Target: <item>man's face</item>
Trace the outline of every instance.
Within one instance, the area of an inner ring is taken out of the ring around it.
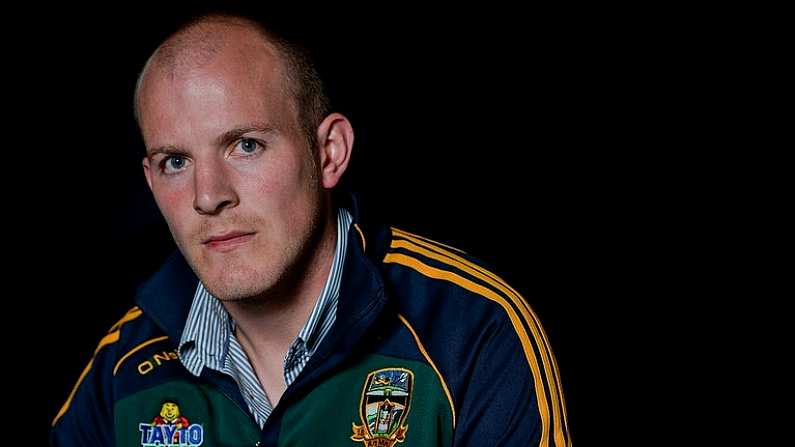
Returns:
[[[316,166],[299,128],[292,100],[285,91],[281,63],[275,54],[261,42],[253,39],[247,43],[234,42],[204,64],[172,70],[154,67],[142,87],[139,105],[142,131],[148,154],[144,162],[145,173],[156,201],[166,220],[178,246],[209,291],[222,300],[235,300],[267,293],[301,260],[317,230],[321,195]]]

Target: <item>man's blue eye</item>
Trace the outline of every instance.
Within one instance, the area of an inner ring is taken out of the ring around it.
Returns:
[[[240,146],[243,151],[247,153],[252,153],[257,150],[258,144],[256,141],[252,139],[245,138],[241,140]]]
[[[185,163],[185,161],[184,157],[176,156],[174,156],[168,159],[167,164],[168,162],[170,168],[177,170],[178,170],[184,167]]]

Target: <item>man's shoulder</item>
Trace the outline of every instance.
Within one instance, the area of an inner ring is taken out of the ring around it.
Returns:
[[[70,394],[52,423],[54,428],[70,409],[79,408],[78,413],[97,405],[103,406],[110,405],[109,401],[117,395],[118,383],[114,378],[120,377],[120,372],[128,365],[138,364],[137,354],[146,354],[148,348],[161,349],[167,352],[169,339],[147,316],[139,306],[133,306],[118,319],[99,340],[92,355],[76,382]]]
[[[524,315],[529,317],[529,305],[517,290],[492,271],[491,267],[476,257],[458,248],[429,238],[392,227],[389,245],[382,260],[384,280],[391,296],[398,300],[400,308],[421,318],[454,319],[460,323],[481,327],[485,324],[510,324],[511,320]]]
[[[134,360],[135,354],[147,347],[155,345],[171,346],[170,339],[146,313],[142,308],[136,305],[131,308],[119,318],[101,338],[96,347],[92,358],[93,368],[101,371],[103,375],[115,376],[126,362],[132,358]]]

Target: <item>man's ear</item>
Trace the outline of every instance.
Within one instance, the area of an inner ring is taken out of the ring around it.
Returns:
[[[345,171],[349,162],[354,140],[353,128],[346,117],[338,113],[332,113],[325,118],[318,127],[317,134],[319,157],[320,180],[324,188],[331,189],[337,185]]]
[[[142,165],[143,163],[144,174],[148,185],[151,191],[152,187],[151,175],[150,166],[150,161],[148,157],[144,157],[143,160]]]

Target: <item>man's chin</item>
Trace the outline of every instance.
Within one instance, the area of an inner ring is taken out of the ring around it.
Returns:
[[[248,287],[236,281],[224,280],[226,281],[203,281],[205,288],[215,297],[222,301],[238,301],[247,299],[256,293],[253,287]]]
[[[252,279],[262,277],[261,276],[247,276],[243,278],[239,277],[237,278],[228,276],[207,281],[202,281],[206,289],[215,297],[224,302],[239,302],[253,300],[263,295],[268,286],[261,281],[255,281]]]

